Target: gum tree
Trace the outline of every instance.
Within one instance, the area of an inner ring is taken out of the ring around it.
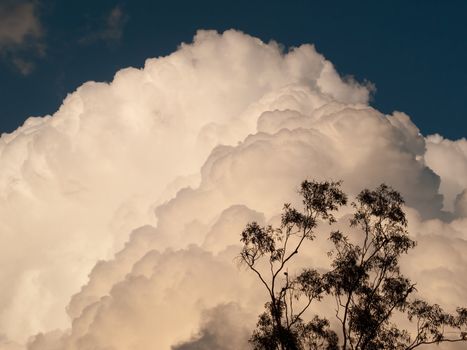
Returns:
[[[352,204],[355,213],[349,223],[354,233],[350,236],[340,231],[332,231],[329,238],[334,248],[327,254],[331,260],[331,270],[320,274],[316,269],[308,268],[293,276],[289,275],[287,267],[298,253],[305,240],[312,240],[316,237],[314,231],[319,221],[324,221],[332,225],[336,220],[333,213],[347,203],[347,198],[340,188],[340,182],[325,182],[303,181],[299,192],[303,198],[303,211],[298,211],[287,203],[284,207],[280,228],[262,227],[255,223],[248,224],[242,233],[243,248],[239,257],[241,262],[254,272],[268,293],[269,298],[259,319],[250,341],[255,350],[333,349],[372,350],[380,349],[411,350],[423,345],[467,341],[467,309],[458,307],[454,314],[447,313],[438,305],[433,305],[413,296],[416,292],[415,284],[400,273],[399,258],[416,246],[407,231],[407,222],[403,208],[404,201],[399,193],[384,184],[373,190],[363,189]],[[327,294],[336,301],[335,318],[340,327],[332,330],[328,319],[316,315],[307,322],[302,317],[314,301],[320,301]],[[394,321],[396,314],[399,318],[405,314],[415,327],[410,331],[399,328]]]
[[[403,208],[404,201],[399,193],[386,185],[381,185],[376,190],[362,190],[352,205],[355,211],[349,225],[358,233],[351,237],[339,231],[331,232],[330,239],[335,248],[330,252],[333,268],[326,276],[327,288],[336,301],[336,317],[341,325],[342,349],[413,349],[423,345],[445,342],[459,342],[467,340],[466,333],[462,332],[466,325],[467,313],[466,308],[458,308],[455,314],[446,313],[437,305],[431,305],[420,299],[412,298],[416,291],[416,284],[400,273],[399,258],[417,244],[408,235],[406,218]],[[417,327],[412,333],[398,327],[394,320],[396,314],[405,314]],[[448,337],[447,329],[456,330],[455,336]]]
[[[285,204],[281,220],[281,226],[275,229],[271,226],[261,227],[255,222],[248,224],[242,233],[243,248],[240,254],[240,261],[254,272],[267,291],[269,299],[265,306],[266,311],[260,315],[257,327],[250,340],[254,349],[337,349],[337,334],[329,329],[329,323],[326,319],[315,317],[309,322],[303,321],[302,316],[314,300],[320,300],[327,289],[326,282],[322,275],[312,268],[306,269],[293,278],[287,273],[287,266],[298,253],[304,242],[315,238],[314,230],[320,220],[326,221],[330,224],[336,221],[333,213],[341,206],[346,204],[347,200],[346,195],[341,191],[339,182],[325,182],[321,183],[304,181],[299,191],[303,199],[303,211],[298,211],[289,204]],[[266,272],[260,270],[259,265],[264,261],[267,266]],[[299,299],[305,299],[297,309],[296,305]]]

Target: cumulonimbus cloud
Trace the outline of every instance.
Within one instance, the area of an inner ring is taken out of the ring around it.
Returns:
[[[32,350],[71,349],[207,349],[221,342],[226,350],[244,346],[265,298],[254,277],[238,268],[233,258],[238,254],[239,232],[248,221],[274,222],[284,202],[297,201],[296,187],[303,178],[344,180],[344,189],[354,196],[360,189],[386,182],[402,192],[407,201],[413,236],[421,242],[405,269],[424,283],[426,297],[451,305],[462,303],[460,296],[467,294],[466,278],[449,279],[450,274],[467,275],[466,258],[457,252],[466,244],[467,234],[463,191],[466,185],[439,170],[436,160],[442,155],[431,156],[436,138],[424,139],[406,114],[384,115],[368,105],[371,88],[340,77],[332,65],[309,44],[283,52],[276,42],[266,43],[232,29],[221,34],[211,31],[199,31],[191,44],[183,44],[170,56],[148,60],[143,69],[126,69],[118,72],[110,84],[88,82],[68,97],[55,115],[29,119],[19,130],[1,137],[0,212],[3,240],[1,282],[8,287],[0,291],[0,330],[11,340],[22,342],[29,336],[42,332],[29,340],[27,347]],[[305,256],[307,263],[324,264],[314,252],[321,252],[325,239],[310,247]],[[458,157],[456,146],[449,145],[436,151]],[[458,175],[467,175],[465,158]],[[431,250],[430,261],[425,261],[422,251]],[[453,291],[440,297],[435,291],[446,289]],[[222,341],[231,337],[239,343]]]

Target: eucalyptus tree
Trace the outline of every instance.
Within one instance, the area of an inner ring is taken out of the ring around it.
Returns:
[[[325,319],[317,316],[307,322],[303,321],[302,316],[314,300],[320,300],[328,290],[326,279],[315,269],[311,268],[305,269],[292,278],[288,273],[287,268],[291,261],[296,257],[305,241],[312,241],[315,237],[315,229],[320,219],[331,224],[336,221],[333,213],[347,203],[347,198],[340,188],[340,182],[316,182],[304,181],[301,185],[299,192],[303,199],[303,210],[300,211],[285,203],[281,220],[281,226],[277,228],[270,226],[262,227],[255,222],[248,224],[242,233],[241,239],[243,246],[240,255],[240,260],[254,272],[268,293],[269,299],[265,305],[266,311],[260,315],[257,327],[250,340],[255,349],[337,349],[337,335],[329,327],[329,322]],[[264,261],[268,266],[265,273],[259,266]],[[293,304],[300,299],[305,299],[298,308]]]
[[[302,269],[298,274],[289,274],[288,269],[293,259],[297,257],[304,242],[314,240],[316,227],[321,220],[332,225],[336,220],[335,212],[347,203],[347,195],[340,189],[341,182],[326,182],[304,181],[301,185],[299,192],[303,200],[303,207],[300,211],[288,204],[284,205],[280,227],[261,226],[254,222],[247,224],[241,235],[242,248],[239,258],[256,276],[269,295],[264,310],[249,341],[255,350],[315,350],[319,349],[334,350],[375,350],[379,349],[410,350],[423,345],[467,341],[467,308],[457,308],[455,313],[447,313],[437,304],[432,305],[416,297],[416,285],[400,272],[399,259],[416,245],[407,232],[407,221],[403,208],[404,200],[398,192],[383,184],[374,190],[363,189],[352,204],[354,213],[349,223],[352,234],[347,234],[337,230],[331,232],[329,238],[333,248],[328,254],[331,269],[325,273],[311,267]],[[325,295],[335,300],[334,324],[341,326],[332,328],[327,318],[315,315],[309,320],[303,320],[313,302],[320,302]],[[397,327],[395,319],[404,315],[415,325],[411,331]]]

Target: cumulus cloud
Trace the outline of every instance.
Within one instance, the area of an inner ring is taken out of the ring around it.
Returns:
[[[420,289],[429,300],[439,300],[451,307],[467,294],[467,278],[452,279],[452,275],[467,276],[467,265],[461,252],[466,242],[465,195],[458,186],[451,192],[453,179],[437,169],[429,154],[432,138],[424,139],[406,114],[398,112],[386,116],[368,105],[371,88],[340,77],[332,65],[309,44],[283,52],[275,42],[266,43],[232,29],[222,34],[211,31],[199,31],[191,44],[183,44],[170,56],[148,60],[143,69],[126,69],[118,72],[110,84],[88,82],[68,97],[53,116],[29,119],[18,131],[1,137],[0,219],[3,244],[1,282],[8,287],[0,291],[0,330],[12,341],[25,341],[31,334],[27,349],[178,349],[242,349],[267,297],[253,276],[237,266],[235,258],[239,250],[239,233],[248,221],[276,224],[283,202],[300,203],[295,189],[304,178],[344,180],[344,189],[351,195],[384,182],[400,190],[407,201],[412,234],[420,243],[403,268],[424,286]],[[306,248],[296,267],[305,264],[326,268],[327,227],[322,227],[318,240]],[[450,215],[446,215],[446,198],[454,202]],[[347,218],[343,210],[340,224],[345,230]],[[451,146],[439,152],[457,154]]]
[[[25,52],[30,54],[31,53],[42,55],[44,52],[44,46],[40,39],[43,37],[44,31],[37,13],[37,3],[32,1],[15,1],[5,0],[0,5],[0,55],[9,60],[15,65],[22,74],[26,75],[30,73],[34,66],[33,62],[28,58],[23,57]]]
[[[444,206],[446,210],[452,211],[456,204],[456,200],[461,200],[466,197],[461,193],[467,189],[467,141],[465,138],[453,141],[446,139],[438,134],[427,137],[427,149],[425,157],[428,166],[441,176],[441,190],[444,195]]]
[[[324,100],[367,101],[369,92],[359,85],[346,86],[329,68],[330,64],[308,44],[283,55],[276,43],[267,44],[232,30],[220,35],[214,32],[199,32],[192,44],[185,44],[176,52],[168,57],[148,60],[144,69],[129,68],[118,72],[111,84],[89,82],[67,97],[60,109],[52,116],[28,119],[20,129],[1,138],[0,153],[3,167],[0,177],[2,235],[7,251],[1,255],[3,268],[1,278],[8,287],[2,289],[0,326],[9,336],[22,338],[38,330],[55,328],[68,323],[63,311],[70,295],[84,283],[87,274],[96,260],[108,258],[121,247],[131,229],[143,225],[156,223],[152,208],[175,193],[178,188],[197,183],[199,168],[213,147],[220,143],[235,144],[255,129],[258,114],[287,102],[274,100],[273,92],[287,85],[306,84],[322,94]],[[329,90],[328,79],[340,89],[335,93]],[[322,77],[322,68],[327,70],[326,76]]]

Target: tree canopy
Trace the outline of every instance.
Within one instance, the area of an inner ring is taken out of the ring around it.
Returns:
[[[299,191],[304,206],[301,211],[285,203],[279,227],[261,226],[255,222],[249,223],[241,233],[242,249],[239,256],[241,262],[254,272],[267,292],[269,298],[249,341],[255,350],[303,350],[307,349],[346,350],[410,350],[423,345],[467,341],[467,309],[458,307],[455,313],[447,313],[437,304],[431,304],[417,297],[416,285],[400,272],[399,259],[417,244],[407,233],[407,221],[403,208],[404,201],[399,192],[384,184],[373,190],[363,189],[351,204],[354,212],[349,224],[353,235],[337,230],[330,231],[329,239],[333,248],[327,253],[330,260],[330,271],[319,271],[311,267],[304,268],[296,274],[289,274],[288,266],[298,254],[304,243],[315,239],[315,230],[319,222],[326,222],[331,225],[336,222],[335,213],[343,206],[347,205],[347,196],[341,189],[341,182],[327,182],[303,181]],[[320,302],[326,296],[335,300],[335,313],[331,320],[318,314],[305,321],[313,302]],[[395,318],[405,316],[414,326],[410,329],[402,329],[395,322]]]

